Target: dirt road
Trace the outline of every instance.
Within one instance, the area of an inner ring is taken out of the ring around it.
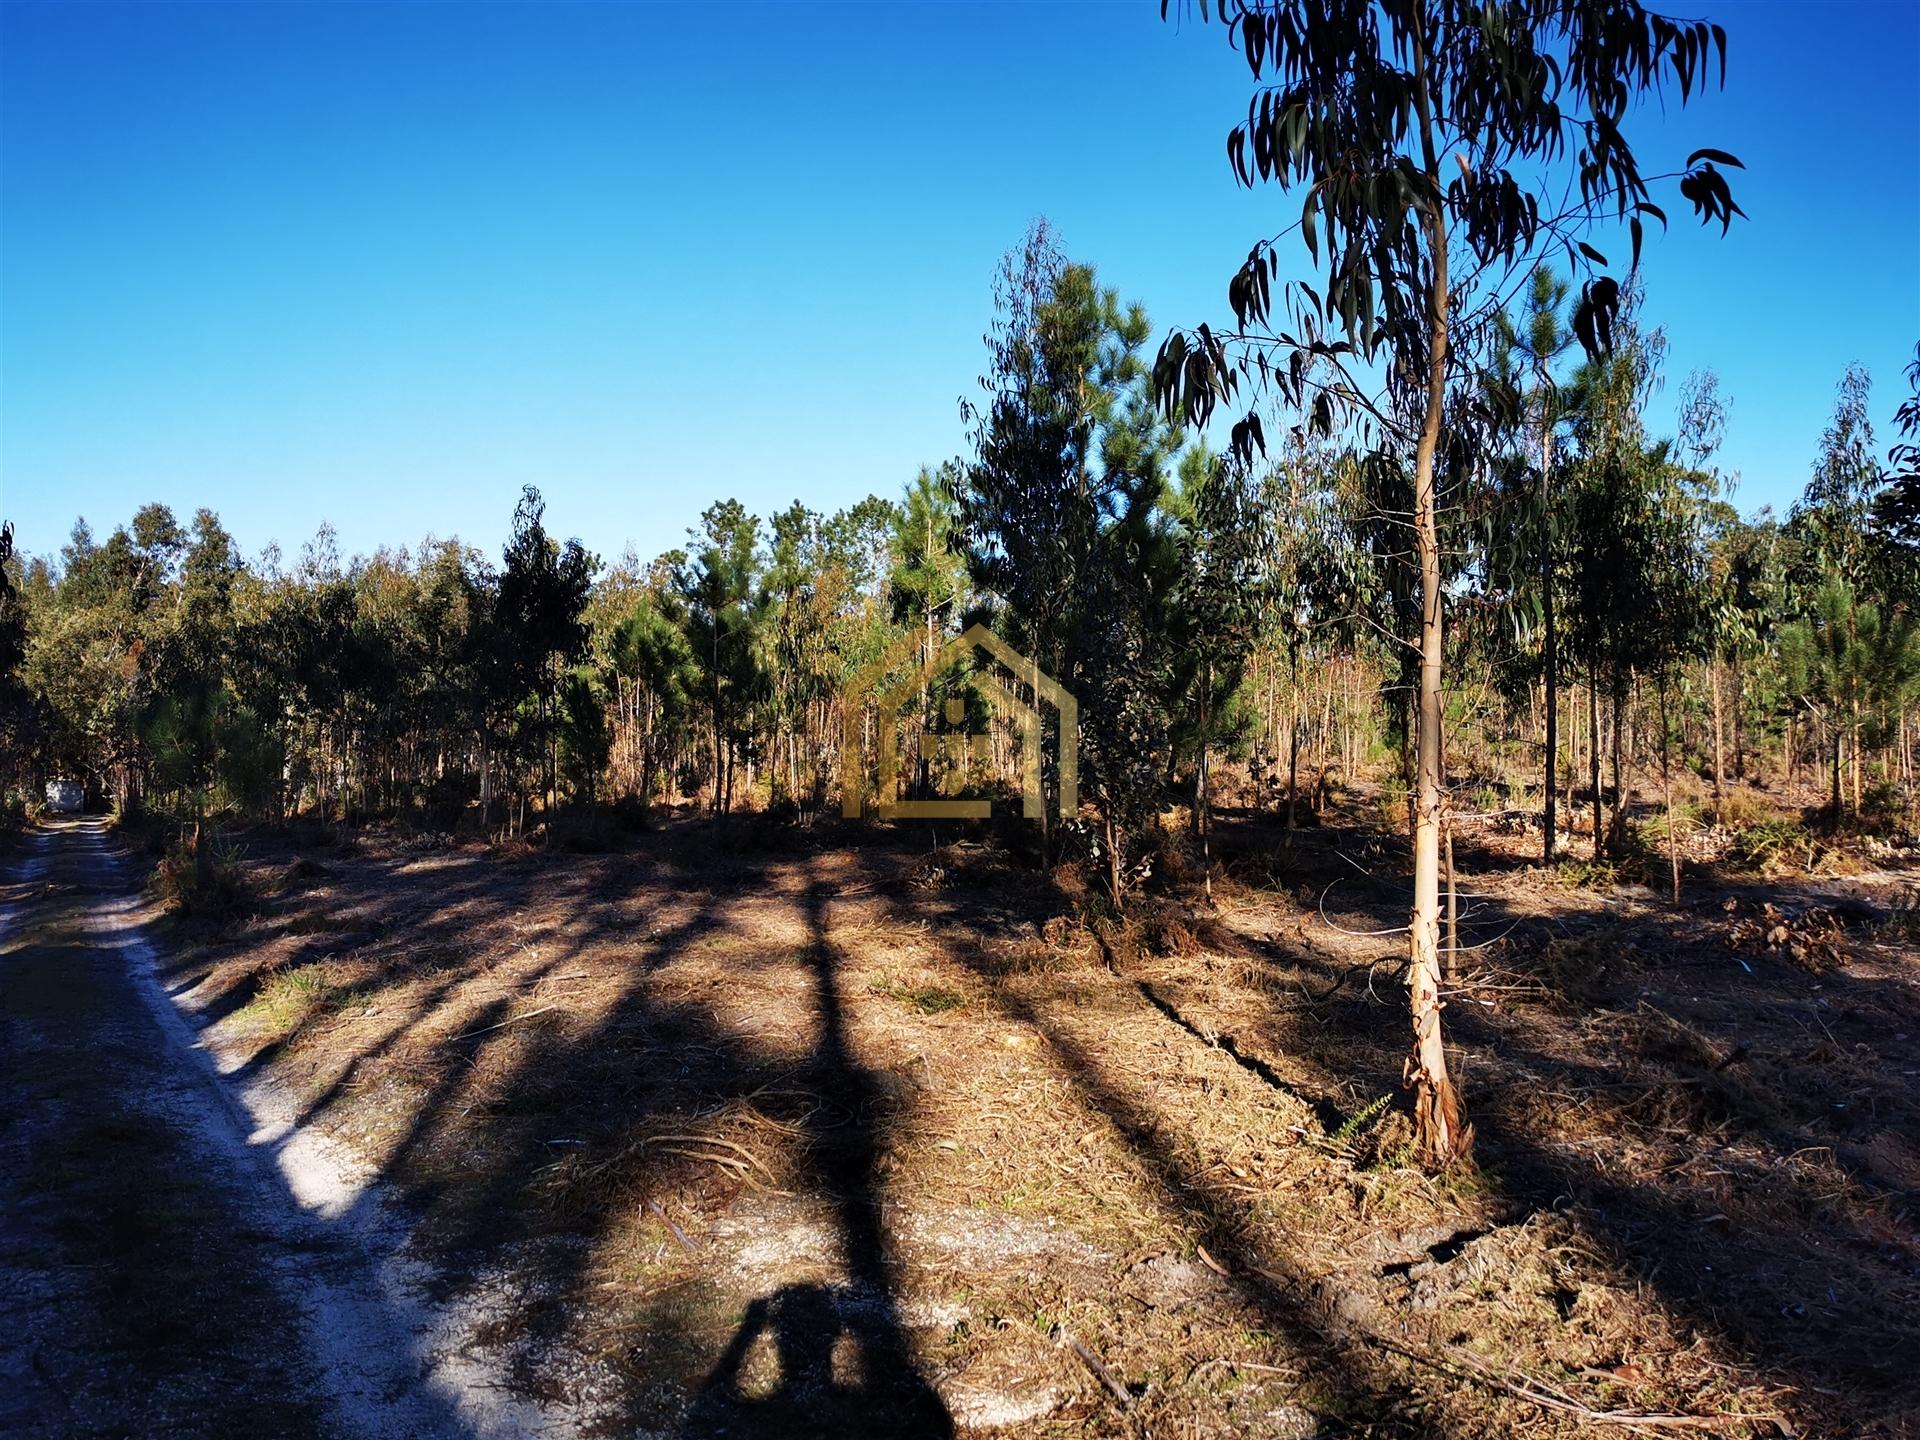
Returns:
[[[0,1372],[0,1435],[347,1437],[364,1440],[572,1434],[575,1417],[518,1400],[471,1350],[473,1318],[431,1301],[434,1275],[405,1252],[406,1229],[362,1171],[324,1137],[288,1123],[294,1108],[260,1076],[225,1075],[199,1038],[188,998],[169,996],[159,979],[134,863],[114,851],[100,821],[78,821],[41,831],[0,875]]]

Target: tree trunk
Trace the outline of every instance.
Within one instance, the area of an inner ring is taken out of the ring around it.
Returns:
[[[1597,865],[1601,862],[1603,841],[1602,798],[1600,777],[1601,722],[1598,695],[1598,673],[1590,673],[1588,685],[1589,711],[1589,744],[1588,748],[1589,772],[1593,818],[1593,862]]]
[[[1681,874],[1670,762],[1671,736],[1668,717],[1668,697],[1666,684],[1663,679],[1660,692],[1661,732],[1661,766],[1668,837],[1668,844],[1671,874],[1671,900],[1676,905],[1680,902]]]
[[[1289,832],[1296,827],[1296,805],[1300,740],[1300,719],[1298,705],[1298,659],[1297,648],[1291,648],[1291,676],[1289,708],[1290,732],[1288,794],[1285,826]]]
[[[1861,735],[1859,709],[1857,702],[1853,707],[1852,724],[1850,729],[1851,747],[1852,811],[1857,819],[1862,809],[1862,774]]]
[[[1724,795],[1723,716],[1721,671],[1718,653],[1710,657],[1709,664],[1712,710],[1713,797],[1715,825],[1721,825]]]
[[[640,742],[641,813],[644,818],[650,811],[653,799],[656,758],[655,727],[656,697],[650,692],[647,701],[647,721],[643,737]],[[637,713],[638,707],[636,695],[635,709]]]
[[[1552,435],[1551,414],[1547,412],[1543,401],[1542,445],[1540,563],[1544,627],[1545,759],[1544,862],[1550,866],[1556,854],[1556,802],[1558,743],[1557,718],[1557,647],[1553,588],[1551,495]]]
[[[1439,886],[1442,790],[1444,779],[1442,741],[1443,595],[1434,458],[1442,424],[1448,345],[1448,260],[1445,221],[1437,206],[1424,212],[1433,272],[1428,298],[1428,361],[1426,406],[1415,456],[1415,537],[1421,577],[1421,608],[1413,828],[1414,890],[1409,930],[1409,984],[1413,1035],[1405,1075],[1414,1092],[1414,1141],[1427,1164],[1444,1165],[1465,1153],[1471,1144],[1461,1102],[1448,1073],[1441,1023],[1439,932]],[[1414,90],[1422,132],[1426,174],[1437,196],[1440,182],[1427,97],[1423,42],[1416,41]]]
[[[1212,668],[1210,660],[1203,668],[1199,723],[1199,752],[1196,783],[1197,787],[1196,809],[1200,832],[1203,866],[1203,884],[1207,905],[1212,905],[1210,846],[1210,817],[1208,720]]]
[[[1608,827],[1608,852],[1618,859],[1624,838],[1626,803],[1623,769],[1623,749],[1627,718],[1627,698],[1624,686],[1616,681],[1611,696],[1611,777],[1613,792]]]
[[[1831,791],[1830,806],[1834,822],[1838,822],[1842,814],[1843,801],[1842,784],[1842,759],[1844,743],[1843,731],[1837,725],[1833,727],[1831,745]]]
[[[196,800],[196,813],[193,834],[196,893],[204,897],[211,886],[212,876],[212,859],[211,848],[206,830],[203,808]]]

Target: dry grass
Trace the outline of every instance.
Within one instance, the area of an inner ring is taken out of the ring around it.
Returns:
[[[524,1296],[498,1335],[533,1384],[594,1390],[627,1427],[678,1424],[719,1357],[771,1297],[825,1287],[870,1358],[893,1345],[963,1419],[1003,1414],[1017,1397],[1052,1399],[1013,1426],[1021,1434],[1353,1434],[1442,1436],[1615,1434],[1644,1415],[1689,1416],[1696,1434],[1806,1433],[1897,1435],[1915,1392],[1881,1363],[1889,1335],[1911,1327],[1914,1100],[1877,1042],[1913,1012],[1912,954],[1860,950],[1868,930],[1846,923],[1828,974],[1813,978],[1776,953],[1735,951],[1724,910],[1667,911],[1501,868],[1493,835],[1471,878],[1470,940],[1448,1016],[1481,1134],[1481,1167],[1433,1178],[1407,1168],[1408,1128],[1394,1093],[1406,1025],[1397,962],[1395,843],[1334,826],[1281,842],[1252,823],[1219,836],[1214,910],[1166,872],[1125,924],[1104,917],[1088,878],[1068,866],[1042,876],[986,845],[854,851],[808,842],[744,855],[671,827],[618,858],[402,851],[374,841],[278,886],[274,907],[239,940],[191,958],[205,993],[239,1001],[220,1032],[238,1046],[278,1036],[269,1067],[421,1209],[427,1239],[461,1274]],[[1054,1330],[1080,1340],[1135,1396],[1127,1414]],[[780,1368],[755,1341],[742,1384],[778,1396]]]

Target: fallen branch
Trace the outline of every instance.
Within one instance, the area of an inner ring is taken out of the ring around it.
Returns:
[[[1721,1426],[1729,1421],[1778,1420],[1777,1416],[1725,1413],[1713,1416],[1595,1409],[1564,1395],[1549,1393],[1534,1385],[1508,1379],[1465,1352],[1450,1349],[1444,1356],[1431,1355],[1363,1330],[1364,1337],[1372,1343],[1402,1357],[1487,1386],[1539,1406],[1595,1423],[1642,1429],[1702,1429]]]
[[[737,1143],[716,1137],[688,1134],[662,1134],[644,1138],[639,1142],[642,1147],[653,1145],[701,1145],[733,1151],[747,1163],[771,1180],[776,1178],[768,1167],[751,1152]],[[727,1161],[737,1165],[741,1161]],[[710,1157],[718,1160],[722,1157]]]
[[[695,1247],[682,1230],[668,1215],[657,1200],[648,1200],[648,1207],[664,1224],[672,1236],[689,1255],[695,1253]]]
[[[1078,1357],[1114,1397],[1123,1410],[1131,1407],[1134,1397],[1093,1352],[1061,1324],[1055,1324],[1050,1331],[1050,1337],[1056,1345],[1069,1349]]]
[[[495,1024],[473,1030],[454,1036],[455,1041],[487,1033],[521,1021],[533,1018],[559,1008],[557,1005],[548,1005],[526,1013],[508,1018]]]

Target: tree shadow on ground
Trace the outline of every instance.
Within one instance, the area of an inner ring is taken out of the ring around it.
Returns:
[[[1476,937],[1500,935],[1482,991],[1472,968],[1450,994],[1449,1044],[1465,1064],[1481,1174],[1521,1214],[1555,1211],[1575,1226],[1615,1268],[1648,1287],[1686,1328],[1715,1339],[1758,1378],[1789,1388],[1813,1417],[1897,1428],[1920,1404],[1906,1355],[1920,1340],[1920,1250],[1911,1223],[1920,1206],[1920,1111],[1899,1039],[1920,1033],[1920,998],[1911,987],[1831,969],[1813,975],[1776,955],[1729,951],[1717,893],[1696,890],[1689,904],[1579,917],[1570,927],[1490,899],[1475,918]],[[1346,996],[1312,1011],[1311,1022],[1276,1014],[1249,1048],[1313,1065],[1326,1074],[1387,1073],[1404,1039],[1404,1010]],[[1404,892],[1359,883],[1348,890],[1344,918],[1355,929],[1396,924],[1404,914]],[[1328,957],[1282,944],[1265,947],[1275,964],[1328,977]],[[1318,878],[1341,869],[1324,858],[1296,872]],[[1463,886],[1488,872],[1468,869],[1461,846]]]
[[[691,1402],[684,1434],[842,1434],[855,1416],[880,1434],[937,1437],[953,1433],[944,1404],[918,1368],[900,1321],[876,1160],[897,1117],[887,1092],[849,1050],[840,991],[842,956],[827,931],[831,890],[814,884],[792,897],[803,943],[766,942],[735,923],[722,896],[755,895],[780,861],[733,860],[681,879],[673,923],[648,925],[608,971],[605,936],[635,932],[615,864],[573,859],[467,884],[440,875],[424,885],[399,873],[359,877],[356,923],[375,933],[432,933],[447,906],[480,926],[523,912],[561,916],[523,932],[539,960],[441,978],[412,995],[406,1021],[365,1042],[302,1107],[301,1120],[322,1122],[360,1087],[398,1065],[415,1085],[405,1126],[382,1147],[378,1168],[387,1191],[417,1216],[431,1249],[449,1264],[442,1297],[461,1301],[538,1251],[537,1282],[484,1338],[504,1342],[518,1388],[547,1397],[546,1360],[578,1338],[596,1260],[653,1212],[682,1244],[706,1248],[674,1223],[661,1202],[724,1209],[742,1190],[699,1162],[727,1154],[724,1139],[692,1144],[735,1109],[749,1107],[787,1137],[781,1183],[831,1216],[837,1281],[781,1285],[752,1302],[729,1343],[714,1331],[726,1318],[720,1302],[643,1304],[613,1365],[625,1388],[609,1405],[624,1424],[671,1425]],[[715,995],[684,983],[674,961],[706,943],[723,943],[749,976],[782,978],[802,1044],[770,1044],[718,1015]],[[605,981],[588,1015],[529,1015],[528,997],[578,962]],[[344,1223],[368,1222],[379,1199],[370,1189]]]
[[[831,869],[865,887],[916,857],[883,838],[859,854],[742,854],[648,837],[644,882],[626,861],[577,859],[502,867],[478,854],[413,880],[377,859],[355,881],[355,925],[375,934],[430,934],[558,905],[564,918],[530,933],[543,951],[536,963],[493,961],[422,990],[406,1023],[368,1041],[306,1106],[320,1121],[404,1054],[419,1100],[411,1122],[384,1150],[383,1176],[421,1215],[433,1244],[479,1278],[542,1246],[541,1287],[519,1304],[516,1384],[539,1393],[541,1346],[568,1344],[588,1303],[594,1268],[637,1220],[684,1195],[720,1211],[752,1188],[699,1160],[671,1156],[659,1137],[710,1132],[731,1107],[751,1107],[787,1137],[780,1184],[827,1214],[835,1257],[754,1297],[740,1315],[648,1293],[623,1311],[614,1348],[622,1389],[610,1403],[625,1424],[678,1425],[682,1434],[813,1435],[820,1416],[863,1413],[882,1434],[946,1434],[952,1426],[908,1340],[878,1160],[905,1117],[905,1104],[849,1046],[842,990],[849,961],[832,928]],[[1033,1029],[1086,1107],[1108,1117],[1154,1187],[1163,1214],[1228,1262],[1237,1298],[1308,1358],[1342,1416],[1390,1435],[1473,1434],[1431,1412],[1432,1379],[1353,1339],[1354,1321],[1308,1260],[1255,1240],[1245,1201],[1182,1145],[1174,1108],[1139,1097],[1115,1059],[1081,1044],[1061,1015],[1011,992],[980,943],[981,928],[959,909],[939,937],[1002,1014]],[[1512,1214],[1561,1209],[1606,1256],[1657,1292],[1668,1309],[1761,1374],[1808,1386],[1834,1378],[1793,1318],[1768,1322],[1761,1289],[1737,1292],[1676,1264],[1683,1254],[1723,1273],[1754,1262],[1752,1238],[1700,1225],[1695,1193],[1676,1194],[1664,1176],[1618,1172],[1543,1131],[1538,1114],[1480,1106],[1485,1174]],[[1229,1038],[1242,1068],[1308,1102],[1326,1123],[1351,1105],[1352,1076],[1394,1083],[1407,1023],[1385,979],[1376,998],[1354,984],[1314,1007],[1275,1010],[1265,1025]],[[1535,1052],[1513,1027],[1461,1004],[1448,1017],[1475,1096],[1517,1084],[1597,1091],[1620,1080],[1603,1058]],[[1280,857],[1281,878],[1318,888],[1329,875],[1349,876],[1335,912],[1361,927],[1404,920],[1394,838],[1321,834]],[[694,984],[677,961],[721,942],[739,985],[764,987],[804,1039],[753,1030],[726,1014],[726,992]],[[589,1014],[525,1018],[528,997],[592,947],[619,952],[616,989]],[[1253,949],[1264,964],[1325,986],[1338,977],[1336,958],[1272,938]],[[1860,1312],[1863,1324],[1904,1336],[1902,1286],[1891,1256],[1863,1256],[1861,1276],[1882,1267],[1890,1284]],[[1033,924],[1060,912],[1063,898],[1040,879],[978,897]],[[741,903],[776,898],[796,922],[791,935],[768,938],[738,920]],[[1491,901],[1473,922],[1532,945],[1537,922]],[[1182,1022],[1182,994],[1144,994],[1190,1043],[1210,1043],[1201,1026]],[[1592,997],[1545,994],[1557,1013],[1527,1023],[1571,1028]],[[1900,1402],[1871,1366],[1852,1373],[1882,1416]],[[1806,1220],[1810,1236],[1870,1247],[1816,1208]],[[894,930],[930,919],[925,903],[902,899],[885,907]],[[1780,1149],[1773,1131],[1743,1129],[1737,1104],[1725,1134]],[[1655,1087],[1696,1088],[1672,1068],[1642,1076]],[[497,974],[510,988],[475,999],[475,978]],[[650,919],[664,895],[674,897],[670,924]]]

